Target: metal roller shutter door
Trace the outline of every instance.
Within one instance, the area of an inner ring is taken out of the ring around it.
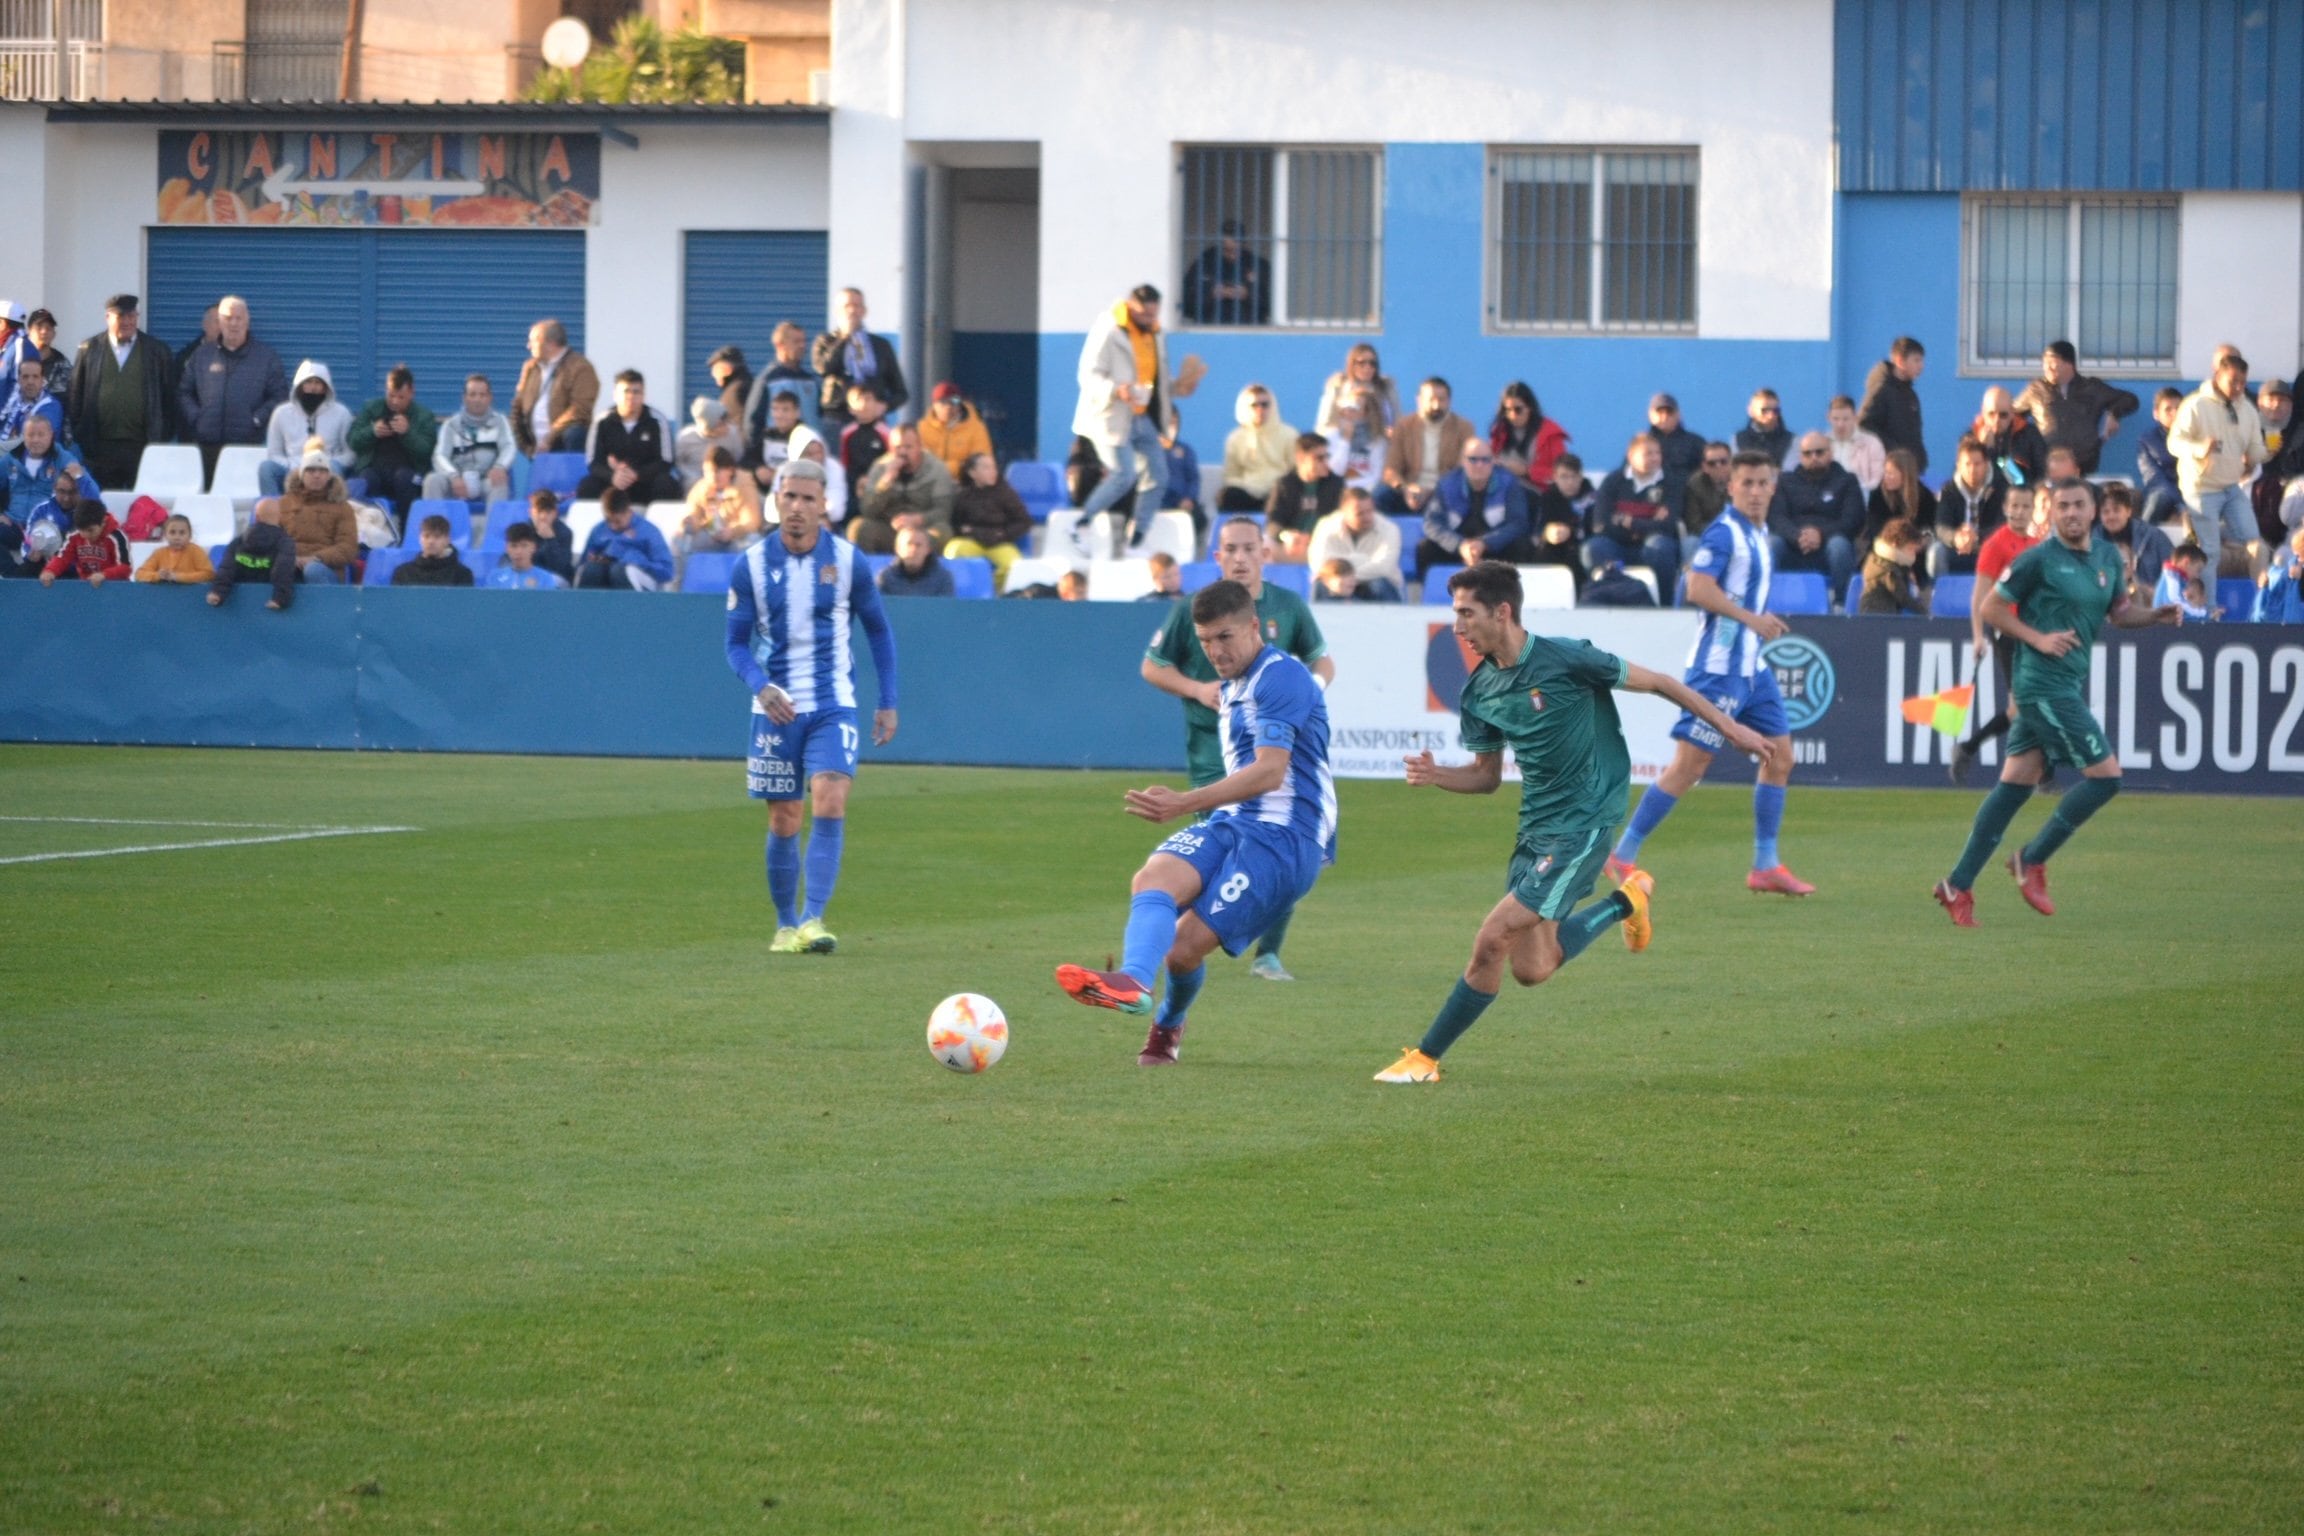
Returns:
[[[822,231],[690,231],[685,234],[683,328],[683,387],[677,400],[659,402],[676,420],[685,421],[688,400],[712,390],[708,358],[721,345],[733,343],[741,347],[756,376],[773,362],[772,332],[778,323],[791,319],[813,336],[824,328],[827,309],[828,236]]]
[[[305,356],[328,362],[341,396],[354,407],[381,393],[383,369],[404,360],[417,375],[419,399],[442,415],[458,407],[463,376],[476,371],[490,374],[500,407],[508,403],[525,355],[525,333],[535,318],[561,318],[578,349],[583,341],[585,237],[582,231],[484,231],[154,228],[147,232],[146,325],[174,348],[198,335],[203,310],[226,292],[242,294],[250,304],[254,332],[277,350],[291,372]]]

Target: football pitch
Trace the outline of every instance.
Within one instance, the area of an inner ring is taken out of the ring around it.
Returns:
[[[2304,802],[2121,796],[2053,864],[2059,917],[2035,917],[1997,865],[1978,883],[1980,932],[1955,932],[1926,894],[1957,852],[1980,793],[1793,791],[1783,847],[1820,894],[1802,903],[1745,894],[1748,794],[1701,790],[1649,842],[1658,937],[1639,957],[1611,937],[1534,991],[1509,988],[1426,1088],[1368,1080],[1422,1033],[1500,888],[1514,802],[1345,782],[1340,860],[1297,916],[1284,986],[1215,965],[1174,1071],[1138,1070],[1142,1023],[1070,1003],[1049,970],[1117,949],[1128,875],[1160,834],[1118,809],[1133,775],[866,767],[852,800],[834,957],[769,956],[760,831],[738,764],[3,747],[0,964],[0,1531],[878,1532],[2295,1531],[2304,1524]],[[928,1009],[963,988],[1004,1004],[1014,1042],[988,1075],[949,1074],[925,1050]]]

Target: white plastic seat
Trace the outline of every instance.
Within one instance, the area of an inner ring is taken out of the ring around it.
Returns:
[[[601,503],[595,499],[570,503],[563,520],[569,531],[572,543],[572,554],[580,556],[592,530],[602,521]]]
[[[1082,530],[1081,525],[1082,514],[1073,508],[1051,511],[1046,521],[1039,555],[1041,559],[1061,561],[1066,568],[1084,569],[1089,561],[1112,558],[1113,553],[1110,520],[1105,514],[1099,514]],[[1077,530],[1084,536],[1087,552],[1085,559],[1075,553],[1074,535]]]
[[[1062,576],[1073,570],[1072,562],[1066,560],[1024,557],[1011,563],[1004,592],[1020,590],[1036,583],[1055,586]]]
[[[1094,559],[1089,565],[1087,597],[1094,601],[1132,601],[1153,590],[1150,561],[1143,558]]]
[[[668,546],[677,549],[687,509],[684,501],[660,501],[647,504],[642,510],[642,516],[662,534]]]
[[[1566,567],[1555,565],[1524,565],[1517,567],[1522,581],[1525,608],[1529,610],[1566,610],[1575,607],[1575,586],[1573,577]],[[1655,586],[1650,572],[1650,586]]]
[[[1141,546],[1132,546],[1128,553],[1144,557],[1156,552],[1166,552],[1180,563],[1188,563],[1195,558],[1197,533],[1190,513],[1178,510],[1157,512]]]
[[[115,517],[125,522],[131,508],[141,493],[134,490],[114,490],[104,490],[101,495],[107,510]]]
[[[255,445],[232,445],[221,448],[208,494],[252,502],[262,495],[257,470],[266,458],[265,448]]]
[[[1623,568],[1625,573],[1644,584],[1661,605],[1662,601],[1658,581],[1653,571],[1646,566],[1627,563]]]
[[[1223,485],[1223,467],[1221,462],[1213,463],[1203,463],[1200,467],[1200,506],[1213,517],[1221,496]]]
[[[177,497],[172,510],[174,514],[186,517],[190,521],[192,542],[205,546],[230,542],[238,533],[237,518],[232,499],[226,496],[191,494]]]
[[[152,553],[166,546],[160,541],[144,542],[139,541],[129,544],[129,564],[132,570],[140,570]]]
[[[164,501],[180,496],[197,496],[204,491],[204,473],[198,446],[190,444],[154,444],[146,446],[140,457],[134,490]]]

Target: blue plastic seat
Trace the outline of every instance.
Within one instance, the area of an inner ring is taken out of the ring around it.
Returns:
[[[723,594],[728,590],[736,563],[742,556],[734,553],[699,553],[688,556],[680,590],[688,593]]]
[[[2224,578],[2215,583],[2216,605],[2223,609],[2224,622],[2241,623],[2250,622],[2254,615],[2258,591],[2253,583],[2245,578]]]
[[[1064,506],[1068,498],[1062,465],[1043,461],[1022,460],[1011,463],[1006,472],[1008,481],[1036,523],[1044,521],[1049,511]]]
[[[1182,564],[1179,570],[1181,590],[1184,594],[1192,594],[1222,578],[1221,566],[1215,561],[1199,561]]]
[[[385,586],[390,584],[393,572],[402,564],[416,557],[417,550],[403,547],[367,550],[363,585]]]
[[[994,596],[993,569],[990,560],[980,557],[948,558],[945,562],[954,579],[954,597],[964,599],[989,599]]]
[[[469,504],[461,499],[418,499],[412,503],[404,528],[400,548],[415,549],[419,547],[421,525],[427,517],[435,515],[444,516],[449,521],[451,544],[467,548],[471,541],[471,513]]]
[[[1267,584],[1281,587],[1291,591],[1300,597],[1309,599],[1311,588],[1310,572],[1307,566],[1296,564],[1267,564],[1263,571],[1263,579]]]
[[[587,462],[581,453],[538,453],[531,462],[529,484],[531,489],[549,489],[562,498],[564,504],[572,496],[587,471]]]
[[[475,586],[484,584],[503,559],[502,551],[467,552],[462,558],[473,574]]]
[[[1418,575],[1417,554],[1422,537],[1422,518],[1411,515],[1393,515],[1391,519],[1401,534],[1400,566],[1404,580],[1412,583]]]
[[[1843,610],[1848,616],[1857,616],[1863,584],[1863,574],[1859,572],[1851,576],[1844,593]]]
[[[1447,585],[1450,578],[1465,567],[1459,564],[1434,565],[1423,574],[1422,602],[1431,605],[1452,606],[1453,599]]]
[[[1976,578],[1972,575],[1947,575],[1938,580],[1932,592],[1930,610],[1931,617],[1965,619],[1969,617],[1971,600]]]
[[[1829,613],[1829,592],[1827,578],[1819,573],[1804,571],[1776,572],[1770,583],[1766,607],[1768,612],[1783,615],[1820,615]]]
[[[525,500],[492,501],[487,507],[485,527],[477,544],[477,552],[501,551],[504,546],[504,535],[512,524],[530,521],[530,508]]]

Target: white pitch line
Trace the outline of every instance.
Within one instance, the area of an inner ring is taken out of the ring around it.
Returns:
[[[133,854],[267,844],[366,835],[419,832],[421,828],[404,826],[322,828],[253,837],[216,839],[89,850],[76,850],[0,857],[0,865],[87,859]]]
[[[1,815],[0,822],[30,824],[176,827],[208,829],[264,830],[298,830],[295,824],[259,823],[173,819],[113,818]]]

